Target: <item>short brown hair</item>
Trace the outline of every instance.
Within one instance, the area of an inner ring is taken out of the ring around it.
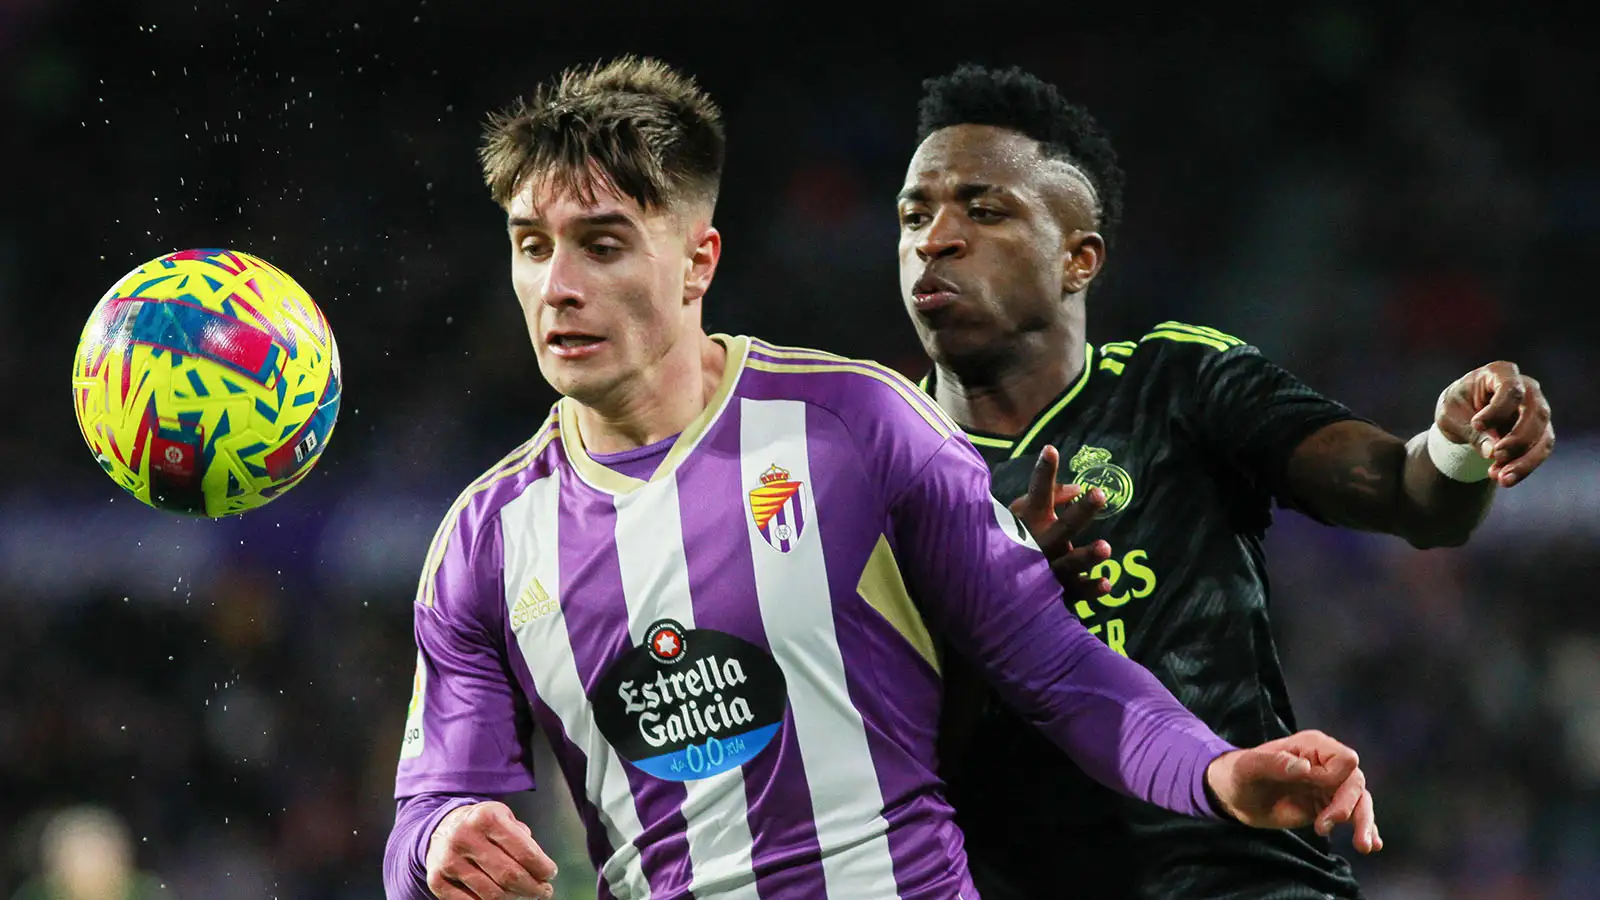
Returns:
[[[646,209],[660,209],[684,200],[716,203],[726,145],[719,108],[689,77],[654,59],[625,56],[615,60],[567,69],[526,98],[489,117],[479,152],[485,179],[495,202],[505,207],[531,176],[543,180],[544,184],[592,205],[597,190],[608,190],[633,199]]]

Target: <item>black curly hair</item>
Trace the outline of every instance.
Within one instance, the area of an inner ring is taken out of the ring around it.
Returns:
[[[918,143],[939,129],[964,124],[987,125],[1011,129],[1039,141],[1044,156],[1069,162],[1087,176],[1098,197],[1098,230],[1109,248],[1121,219],[1124,176],[1108,135],[1087,110],[1064,99],[1055,86],[1017,67],[1001,70],[968,63],[945,75],[925,80],[919,106]]]

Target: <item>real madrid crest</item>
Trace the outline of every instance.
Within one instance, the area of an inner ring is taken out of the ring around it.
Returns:
[[[1073,474],[1072,482],[1081,485],[1086,490],[1098,486],[1106,496],[1106,505],[1096,516],[1097,520],[1115,516],[1132,503],[1134,488],[1132,478],[1126,470],[1112,462],[1112,453],[1108,450],[1085,445],[1070,459],[1069,466]]]
[[[757,531],[768,544],[780,552],[787,553],[795,546],[804,530],[805,521],[802,482],[790,479],[790,472],[773,463],[760,477],[760,485],[749,492],[750,511]]]

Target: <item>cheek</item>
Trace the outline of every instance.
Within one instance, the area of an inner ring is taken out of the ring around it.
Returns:
[[[526,311],[531,310],[536,304],[542,288],[542,278],[538,269],[524,260],[514,258],[511,268],[511,278],[513,289],[519,304]]]
[[[920,275],[920,268],[915,251],[915,244],[913,239],[903,235],[898,246],[899,279],[902,293],[909,294],[910,290]]]
[[[666,341],[676,330],[676,322],[681,310],[681,283],[670,283],[660,278],[646,276],[627,280],[618,285],[613,295],[617,298],[615,309],[621,324],[634,334],[636,340],[645,345]]]
[[[1043,250],[1035,242],[1023,242],[1013,248],[1006,256],[1013,262],[1005,268],[1013,286],[1038,289],[1053,283],[1059,283],[1061,277],[1060,258]]]

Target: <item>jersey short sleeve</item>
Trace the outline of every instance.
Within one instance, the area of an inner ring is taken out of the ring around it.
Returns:
[[[1295,506],[1286,486],[1288,461],[1302,440],[1326,425],[1356,417],[1348,408],[1320,394],[1287,370],[1266,358],[1255,346],[1242,344],[1220,351],[1207,348],[1190,350],[1199,357],[1189,418],[1192,430],[1214,455],[1225,461],[1260,492],[1272,495],[1284,506]]]

